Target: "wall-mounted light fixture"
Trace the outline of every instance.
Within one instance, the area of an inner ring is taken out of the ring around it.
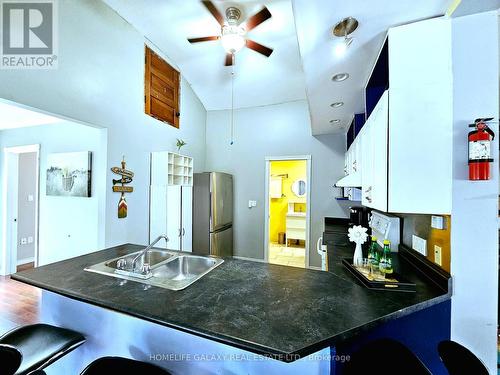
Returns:
[[[351,44],[354,38],[347,36],[355,31],[358,26],[358,22],[355,18],[351,17],[346,17],[337,23],[333,28],[333,35],[337,37],[344,38],[336,44],[334,49],[337,57],[342,57],[346,52],[348,48]]]

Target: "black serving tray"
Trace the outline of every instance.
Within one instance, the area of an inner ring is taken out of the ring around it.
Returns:
[[[378,281],[370,280],[361,273],[357,268],[352,265],[353,261],[353,258],[343,258],[342,262],[345,267],[366,287],[373,290],[380,290],[396,292],[416,292],[416,284],[409,281],[399,274],[395,272],[391,274],[391,278],[397,279],[399,282],[382,281]]]

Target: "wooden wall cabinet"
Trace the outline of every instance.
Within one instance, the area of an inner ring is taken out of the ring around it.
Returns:
[[[172,67],[146,45],[145,50],[145,113],[161,121],[165,122],[179,129],[180,107],[179,109],[180,95],[180,73]]]

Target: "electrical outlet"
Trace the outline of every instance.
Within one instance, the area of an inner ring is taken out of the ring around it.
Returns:
[[[436,245],[434,245],[434,262],[440,266],[442,266],[442,249],[440,246]]]
[[[425,256],[427,256],[427,241],[424,239],[415,235],[413,235],[412,238],[412,248],[418,252]]]
[[[443,216],[440,216],[432,215],[431,220],[431,227],[437,229],[441,230],[444,229],[444,220]]]
[[[27,243],[27,239],[23,237],[24,238],[21,238],[20,244],[22,245],[26,245]]]

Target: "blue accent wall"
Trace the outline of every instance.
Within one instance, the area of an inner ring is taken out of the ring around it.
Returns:
[[[366,343],[381,338],[392,338],[404,344],[424,362],[433,375],[449,375],[441,361],[438,354],[437,347],[438,343],[443,340],[449,340],[451,333],[451,301],[446,301],[398,319],[392,320],[377,327],[354,338],[348,342],[338,345],[334,348],[330,348],[332,357],[345,355],[349,355],[355,352]],[[331,375],[342,375],[343,365],[341,361],[331,361]]]

